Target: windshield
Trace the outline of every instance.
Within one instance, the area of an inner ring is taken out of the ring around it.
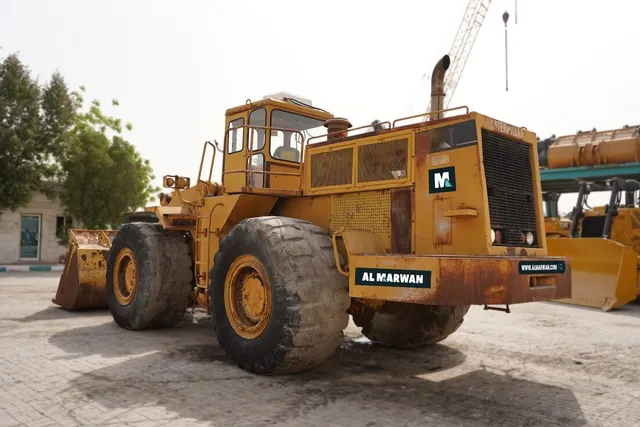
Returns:
[[[271,114],[271,128],[280,128],[296,130],[301,132],[306,140],[314,136],[322,135],[326,133],[324,126],[325,121],[281,110],[273,110]],[[300,162],[300,154],[302,147],[302,139],[298,133],[276,130],[272,130],[270,140],[270,153],[273,158],[287,161]]]

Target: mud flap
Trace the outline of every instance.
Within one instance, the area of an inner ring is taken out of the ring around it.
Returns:
[[[104,309],[109,307],[106,296],[106,275],[108,251],[117,232],[116,230],[83,230],[71,229],[69,233],[69,248],[66,258],[64,271],[62,272],[57,293],[52,302],[68,310],[91,309]]]
[[[635,300],[637,295],[637,254],[632,248],[611,240],[600,238],[555,238],[547,237],[548,254],[552,256],[566,256],[571,260],[572,268],[572,287],[571,298],[555,300],[559,302],[597,308],[606,311],[620,307]]]

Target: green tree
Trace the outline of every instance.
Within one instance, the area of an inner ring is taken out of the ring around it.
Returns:
[[[3,60],[0,66],[0,210],[4,209],[15,210],[28,204],[37,190],[53,198],[56,194],[54,178],[59,174],[58,159],[68,147],[67,136],[75,121],[75,112],[73,102],[63,78],[58,72],[54,73],[49,83],[42,87],[31,77],[28,69],[20,60],[16,54],[12,54]]]
[[[40,102],[41,90],[37,82],[30,77],[29,71],[15,54],[7,57],[0,65],[0,210],[5,209],[14,210],[29,203],[34,192],[41,188],[43,178],[52,174],[49,158],[51,148],[44,139],[40,137]]]
[[[48,83],[42,87],[31,77],[28,69],[14,53],[0,63],[0,209],[14,209],[27,205],[37,190],[52,197],[58,196],[65,207],[67,214],[80,221],[85,227],[93,229],[119,226],[125,213],[145,206],[160,188],[151,186],[154,176],[148,160],[144,159],[123,136],[123,130],[131,130],[131,124],[105,114],[95,99],[85,111],[83,95],[85,88],[71,93],[60,72],[55,72]],[[64,229],[61,243],[66,243],[66,229]],[[118,101],[113,99],[112,106],[118,106]],[[61,185],[62,191],[56,190]]]
[[[84,101],[82,95],[84,88],[71,94],[76,111],[74,125],[70,132],[68,150],[64,153],[61,163],[62,169],[61,180],[64,189],[61,198],[69,214],[74,218],[80,220],[85,228],[96,229],[119,226],[125,213],[145,206],[160,189],[151,185],[154,176],[148,160],[142,158],[132,145],[122,137],[123,128],[121,120],[107,115],[102,111],[98,101],[93,101],[86,112],[81,111]],[[131,131],[131,125],[127,124],[125,128]],[[112,105],[118,105],[117,100],[113,100]]]

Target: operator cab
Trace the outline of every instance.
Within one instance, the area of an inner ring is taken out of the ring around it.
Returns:
[[[257,102],[247,101],[247,104],[227,110],[222,182],[227,193],[248,192],[283,196],[301,194],[302,161],[306,141],[313,137],[326,134],[325,122],[334,117],[330,113],[312,106],[311,101],[286,93],[279,93],[267,96]]]

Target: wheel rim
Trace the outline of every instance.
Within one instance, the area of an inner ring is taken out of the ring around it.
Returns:
[[[246,339],[254,339],[258,337],[266,330],[271,314],[271,291],[268,277],[261,263],[254,257],[250,255],[242,255],[231,264],[225,283],[225,309],[232,328],[242,337]]]
[[[137,268],[135,256],[130,248],[124,248],[117,255],[114,267],[114,293],[117,300],[123,306],[130,304],[134,297],[137,286]]]

